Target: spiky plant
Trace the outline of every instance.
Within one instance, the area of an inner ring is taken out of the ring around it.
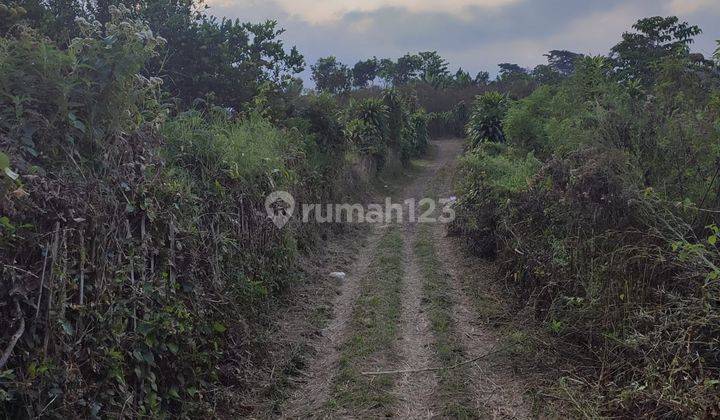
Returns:
[[[383,97],[383,102],[386,106],[388,111],[388,124],[389,136],[388,141],[389,145],[395,147],[401,145],[403,129],[406,121],[405,115],[405,105],[403,99],[397,91],[393,89],[386,91]]]
[[[508,98],[504,95],[498,92],[489,92],[476,97],[466,130],[467,135],[473,147],[485,141],[500,142],[505,142],[505,136],[503,132],[502,122],[508,110]]]
[[[368,123],[374,126],[385,136],[389,128],[388,125],[389,114],[388,107],[379,99],[369,98],[353,104],[353,109],[352,113],[355,117]]]

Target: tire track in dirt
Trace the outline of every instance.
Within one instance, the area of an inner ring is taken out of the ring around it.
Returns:
[[[360,295],[362,287],[361,279],[366,276],[378,243],[381,233],[379,228],[374,227],[364,240],[366,245],[360,250],[355,261],[347,271],[347,275],[340,285],[333,303],[333,312],[329,323],[321,332],[320,337],[313,346],[317,355],[306,367],[303,380],[298,383],[298,387],[286,404],[282,418],[312,418],[321,417],[324,406],[330,397],[332,386],[332,382],[338,369],[340,357],[340,347],[349,335],[349,326],[351,322],[354,304]],[[327,272],[334,271],[334,268],[328,267]]]
[[[423,288],[423,278],[415,252],[415,244],[417,240],[418,228],[416,221],[404,220],[404,252],[405,276],[402,297],[401,331],[397,349],[402,361],[397,370],[412,370],[434,368],[437,364],[433,346],[434,338],[428,317],[423,308],[424,293]],[[396,417],[404,419],[429,418],[438,416],[436,396],[438,385],[438,377],[435,371],[404,373],[398,378],[394,392],[398,401],[396,409]],[[436,154],[411,185],[404,190],[404,198],[415,200],[415,214],[420,215],[419,200],[424,198],[427,186],[436,175],[438,169],[448,164],[456,158],[461,148],[460,141],[439,141],[432,144],[436,146]],[[406,204],[405,209],[407,215],[410,209]]]
[[[352,323],[354,306],[363,292],[363,285],[373,281],[370,268],[377,257],[377,245],[385,230],[382,226],[373,226],[367,237],[368,245],[361,249],[345,280],[339,287],[338,295],[334,302],[332,319],[314,345],[317,356],[306,367],[304,376],[285,406],[282,418],[361,418],[361,413],[335,412],[328,412],[327,402],[333,397],[333,387],[340,365],[342,345],[354,334]],[[390,367],[397,370],[434,368],[439,366],[434,347],[435,339],[428,316],[424,311],[423,277],[421,268],[414,251],[419,229],[416,223],[405,220],[402,225],[403,273],[397,339],[393,349],[399,360]],[[430,230],[442,270],[450,275],[451,313],[456,326],[456,334],[462,345],[463,354],[469,361],[497,350],[497,339],[488,326],[483,325],[472,301],[462,288],[464,276],[492,275],[491,266],[474,273],[457,244],[446,237],[444,224],[434,224]],[[481,358],[461,368],[472,370],[468,375],[472,402],[478,412],[493,418],[531,418],[530,405],[525,399],[523,383],[506,369],[492,365],[490,361]],[[408,419],[440,417],[437,371],[399,373],[395,378],[392,391],[395,402],[391,411],[394,417]],[[416,175],[414,180],[393,196],[420,200],[430,184],[438,188],[436,193],[446,194],[451,191],[451,175],[463,144],[461,140],[434,141],[436,152]],[[366,360],[374,364],[372,369],[382,370],[388,368],[379,360]],[[406,217],[410,208],[405,204],[404,211]],[[334,271],[335,267],[327,267],[327,272]]]
[[[469,264],[459,248],[458,243],[447,236],[444,224],[435,224],[432,229],[436,251],[442,265],[442,269],[450,275],[450,286],[454,304],[451,312],[455,321],[458,337],[461,341],[465,355],[468,360],[481,358],[465,367],[474,371],[468,375],[476,409],[492,418],[500,418],[525,419],[532,418],[531,403],[525,399],[525,384],[508,369],[492,364],[490,358],[482,357],[498,351],[499,341],[489,327],[485,326],[474,308],[473,303],[463,288],[463,279],[467,276],[494,276],[494,268],[489,263],[478,260]],[[437,172],[437,193],[452,195],[452,176],[455,172],[456,161],[449,161]],[[493,279],[485,278],[478,281],[480,285]]]
[[[397,344],[402,363],[397,369],[424,369],[432,367],[434,359],[431,349],[433,337],[427,317],[422,310],[423,289],[422,284],[422,275],[416,259],[414,251],[416,236],[416,227],[414,223],[406,225],[404,233],[405,237],[403,253],[404,253],[405,275],[401,304],[402,308],[400,334]],[[405,373],[398,377],[394,393],[397,399],[396,416],[400,418],[429,418],[434,416],[432,400],[437,384],[437,376],[433,371],[414,373]]]

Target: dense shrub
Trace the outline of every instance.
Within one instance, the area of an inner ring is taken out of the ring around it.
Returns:
[[[78,21],[83,34],[64,49],[20,24],[0,40],[0,332],[10,356],[0,361],[0,417],[194,417],[216,414],[221,407],[232,414],[238,394],[250,388],[248,367],[269,362],[263,355],[260,331],[278,297],[298,275],[297,254],[320,227],[293,222],[279,231],[265,214],[265,196],[274,190],[290,190],[298,203],[330,200],[342,187],[353,153],[377,153],[391,160],[384,150],[405,147],[409,154],[421,153],[427,140],[423,114],[414,112],[401,97],[367,104],[354,115],[329,96],[303,97],[284,111],[293,115],[279,124],[269,119],[278,113],[267,111],[268,98],[258,95],[238,113],[200,100],[196,109],[182,112],[163,100],[162,80],[140,74],[164,42],[141,21],[128,18],[129,10],[113,8],[108,25]]]
[[[475,250],[486,256],[496,256],[501,273],[521,303],[533,309],[537,319],[574,348],[584,349],[583,366],[597,362],[580,373],[591,376],[582,405],[593,404],[597,415],[669,417],[714,417],[720,410],[717,382],[720,366],[717,337],[720,333],[720,303],[717,299],[720,255],[717,249],[720,199],[718,181],[720,126],[720,81],[716,69],[691,60],[687,52],[672,50],[672,54],[648,57],[642,68],[656,83],[648,87],[626,77],[633,69],[618,71],[607,57],[584,57],[576,61],[574,74],[564,80],[540,87],[526,98],[511,102],[498,93],[479,98],[468,125],[470,148],[459,166],[457,218],[451,229],[468,237]],[[472,147],[485,140],[505,141],[507,146],[488,142]]]
[[[346,134],[359,149],[361,153],[373,156],[381,168],[388,159],[399,159],[406,165],[411,158],[422,155],[426,150],[428,142],[428,131],[426,114],[421,110],[413,110],[406,99],[397,92],[392,90],[385,93],[382,99],[378,98],[368,98],[357,101],[351,101],[347,115],[348,120]]]
[[[413,156],[422,156],[427,150],[429,144],[428,121],[427,114],[422,111],[418,111],[410,116],[409,135],[411,138],[410,145],[411,143],[411,149],[410,154]]]
[[[457,185],[458,201],[455,206],[457,218],[450,227],[451,232],[463,235],[470,239],[475,252],[483,256],[494,256],[496,249],[496,231],[501,209],[500,204],[511,195],[527,189],[531,179],[540,165],[539,161],[530,153],[523,158],[518,158],[514,150],[498,143],[485,143],[467,152],[461,159],[458,166]]]
[[[688,214],[669,207],[652,192],[637,190],[639,175],[628,163],[627,157],[618,151],[585,149],[547,163],[538,174],[529,190],[512,196],[502,210],[502,221],[498,223],[502,270],[519,296],[534,307],[536,316],[563,339],[582,345],[606,361],[602,380],[607,395],[601,409],[618,414],[651,413],[656,416],[689,416],[716,411],[720,402],[713,381],[720,372],[720,355],[717,350],[717,338],[720,333],[720,307],[716,298],[719,256],[715,246],[714,231],[709,231],[699,238],[682,218]]]

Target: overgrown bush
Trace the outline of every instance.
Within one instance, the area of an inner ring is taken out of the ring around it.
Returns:
[[[580,409],[590,404],[597,415],[668,417],[715,417],[720,410],[718,336],[720,332],[718,231],[720,138],[720,80],[715,69],[692,60],[686,50],[637,58],[646,60],[641,71],[651,70],[655,84],[647,87],[626,76],[638,69],[626,68],[619,72],[607,57],[585,57],[576,61],[574,74],[558,83],[539,87],[529,97],[510,103],[498,93],[479,98],[468,126],[470,148],[459,166],[456,232],[465,235],[480,255],[497,256],[501,274],[522,305],[526,304],[549,330],[578,349],[583,349],[583,366],[596,364],[579,372],[588,384]],[[485,140],[506,141],[507,146],[488,142],[472,147]]]
[[[458,201],[455,206],[457,217],[450,227],[450,232],[463,235],[471,240],[474,251],[482,256],[494,256],[496,251],[496,232],[498,219],[501,215],[501,205],[507,198],[528,188],[529,182],[541,163],[530,153],[523,158],[518,158],[515,151],[502,144],[494,143],[483,143],[465,154],[459,161],[456,188],[458,195]]]
[[[193,417],[237,412],[237,395],[253,386],[249,368],[265,363],[261,330],[280,294],[298,277],[297,252],[306,246],[317,226],[293,222],[279,231],[265,213],[265,196],[274,190],[290,190],[298,204],[331,199],[342,187],[349,153],[377,153],[390,160],[384,150],[410,144],[410,154],[421,153],[427,140],[423,114],[413,114],[403,99],[386,99],[394,107],[392,117],[383,102],[368,104],[346,123],[348,112],[333,97],[302,97],[286,109],[294,115],[280,124],[270,121],[266,98],[260,95],[237,112],[202,101],[198,109],[183,112],[165,102],[161,79],[140,75],[164,42],[141,21],[129,18],[128,9],[114,8],[108,25],[77,21],[84,34],[64,50],[25,26],[17,25],[0,42],[0,326],[5,357],[0,358],[0,417]]]
[[[424,112],[412,110],[406,98],[392,90],[385,93],[382,99],[374,98],[367,98],[357,101],[352,101],[349,106],[347,116],[348,120],[346,134],[358,148],[361,153],[373,156],[378,163],[379,168],[382,168],[387,160],[398,159],[406,165],[411,158],[422,155],[426,150],[428,143],[428,135],[427,118]]]
[[[627,415],[643,413],[659,416],[687,416],[714,412],[720,403],[714,381],[720,371],[717,337],[720,332],[720,308],[714,295],[718,290],[716,278],[720,257],[714,245],[716,232],[710,230],[700,239],[683,219],[688,214],[671,208],[651,192],[637,189],[639,174],[628,163],[627,157],[617,151],[586,149],[547,163],[535,178],[530,190],[513,196],[503,208],[498,228],[501,269],[520,297],[533,306],[536,316],[563,339],[579,344],[605,360],[605,370],[601,378],[606,396],[601,406],[606,412]]]

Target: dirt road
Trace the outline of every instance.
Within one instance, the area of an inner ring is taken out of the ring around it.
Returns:
[[[440,223],[417,223],[406,218],[402,221],[373,225],[351,266],[344,268],[348,276],[339,285],[333,304],[331,320],[313,344],[315,355],[306,366],[292,394],[281,410],[284,418],[375,418],[379,417],[418,418],[530,418],[530,408],[522,381],[506,368],[498,367],[487,356],[497,350],[498,340],[462,287],[471,277],[485,275],[491,271],[475,271],[464,262],[456,246],[445,236],[445,226]],[[432,152],[426,160],[415,162],[415,172],[410,182],[406,182],[393,197],[394,202],[430,197],[434,199],[451,195],[451,182],[457,158],[462,151],[462,140],[444,140],[433,143]],[[337,267],[328,267],[328,273]]]

